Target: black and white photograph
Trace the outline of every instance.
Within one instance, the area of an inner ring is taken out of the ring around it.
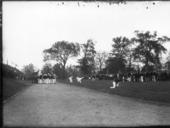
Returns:
[[[3,113],[2,118],[4,127],[83,127],[95,126],[114,127],[125,127],[162,126],[170,126],[170,26],[170,1],[139,1],[109,0],[107,1],[2,1],[1,21],[2,33],[2,65]]]

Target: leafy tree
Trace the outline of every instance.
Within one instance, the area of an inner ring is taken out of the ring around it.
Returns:
[[[170,52],[169,52],[167,57],[166,60],[165,65],[168,71],[170,72]]]
[[[114,57],[121,58],[125,58],[126,57],[128,52],[129,52],[129,46],[131,43],[129,39],[125,37],[115,37],[117,38],[113,38],[113,42],[114,42],[112,45],[113,50],[112,48],[112,54]]]
[[[3,66],[2,71],[3,71],[2,74],[3,72],[3,77],[12,78],[18,78],[16,77],[22,78],[23,77],[23,73],[19,70],[18,69],[7,64],[3,64],[2,62],[2,68]]]
[[[114,38],[113,37],[113,42],[114,42],[112,46],[113,50],[112,48],[112,53],[113,57],[120,58],[123,60],[127,60],[123,62],[126,62],[128,64],[128,68],[131,68],[131,66],[133,58],[132,53],[133,55],[133,51],[132,47],[133,43],[130,38],[129,40],[127,37],[120,37],[122,36]]]
[[[46,63],[43,67],[42,70],[42,74],[52,74],[52,65],[50,63]]]
[[[135,49],[133,54],[135,59],[136,60],[142,62],[144,65],[146,71],[151,65],[154,65],[156,69],[160,68],[161,64],[160,60],[161,58],[162,53],[165,53],[167,51],[165,47],[161,44],[170,40],[170,38],[169,38],[165,36],[161,37],[157,37],[157,32],[154,32],[152,35],[149,31],[143,32],[135,31],[136,36],[137,37],[133,38],[133,43],[134,41],[137,45]]]
[[[44,61],[50,60],[54,60],[62,66],[64,72],[65,72],[66,64],[69,58],[72,57],[78,56],[80,49],[79,44],[77,43],[70,43],[66,41],[57,41],[59,42],[54,43],[51,48],[47,49],[46,48],[43,52],[45,53],[44,57]]]
[[[81,76],[82,75],[78,69],[77,66],[71,66],[67,67],[66,71],[67,69],[67,73],[70,77],[70,75],[76,77],[77,76]]]
[[[83,59],[79,59],[79,64],[78,68],[80,68],[81,73],[84,75],[90,75],[91,73],[91,67],[89,63],[88,64],[88,59],[85,57],[81,58]]]
[[[35,71],[35,68],[33,64],[27,64],[29,65],[25,65],[22,70],[26,79],[30,80],[31,79],[34,77],[33,75]]]
[[[95,45],[93,41],[90,39],[86,41],[88,42],[82,45],[82,49],[84,54],[83,58],[79,59],[79,67],[81,71],[84,75],[90,75],[94,73],[95,66],[95,62],[94,58],[96,53],[94,46]]]
[[[170,53],[169,51],[167,58],[166,58],[169,63],[170,61]]]
[[[97,52],[95,58],[95,62],[97,69],[98,67],[99,72],[103,70],[101,69],[104,68],[105,64],[106,61],[108,57],[108,53],[104,52]]]
[[[113,73],[111,74],[123,72],[125,71],[125,62],[126,60],[122,58],[114,57],[109,57],[107,61],[106,62],[106,67],[107,73]]]
[[[65,74],[63,73],[65,73],[63,69],[61,64],[58,63],[54,65],[52,69],[52,72],[60,79],[65,77]]]
[[[126,67],[126,63],[127,64],[129,65],[129,69],[131,68],[132,56],[132,51],[131,47],[132,45],[132,41],[126,37],[115,37],[114,39],[113,37],[112,51],[111,53],[112,57],[109,57],[107,61],[106,62],[106,68],[108,72],[109,73],[113,73],[124,72]]]

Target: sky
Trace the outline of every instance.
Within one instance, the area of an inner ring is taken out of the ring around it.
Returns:
[[[45,63],[43,60],[43,50],[51,47],[54,43],[58,41],[65,40],[71,42],[86,43],[88,39],[93,39],[95,43],[95,47],[96,51],[103,51],[110,52],[113,38],[119,36],[125,36],[129,38],[134,37],[134,30],[146,31],[148,30],[152,32],[157,31],[159,37],[164,35],[170,37],[170,31],[169,27],[170,19],[170,2],[161,2],[157,1],[154,5],[153,2],[128,2],[125,4],[110,4],[106,2],[79,2],[79,7],[77,2],[64,2],[64,4],[61,2],[44,2],[29,2],[25,1],[21,2],[3,1],[2,9],[3,13],[3,27],[3,62],[12,65],[16,64],[18,69],[22,69],[24,65],[33,64],[40,70]],[[73,64],[72,65],[76,64],[77,58],[70,58],[67,65]],[[166,42],[165,46],[168,50],[167,54],[170,50],[170,42]],[[166,56],[164,54],[164,59]]]

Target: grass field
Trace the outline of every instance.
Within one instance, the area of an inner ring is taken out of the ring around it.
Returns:
[[[81,84],[74,81],[72,84],[76,86],[81,86],[83,87],[92,89],[108,93],[113,94],[115,94],[123,96],[129,97],[146,100],[151,101],[161,102],[166,103],[170,103],[170,81],[164,82],[146,82],[142,83],[124,82],[126,83],[121,82],[119,87],[118,87],[114,89],[110,89],[110,88],[112,85],[112,81],[106,80],[97,80],[93,81],[89,80],[83,80],[83,82]],[[63,82],[69,84],[68,80],[59,80],[59,82]]]
[[[27,81],[16,80],[7,78],[3,78],[3,100],[5,100],[14,95],[18,92],[32,85],[31,82]]]
[[[110,88],[112,85],[112,81],[106,80],[97,80],[93,81],[89,80],[83,80],[83,82],[81,84],[76,82],[75,80],[72,84],[73,85],[88,88],[112,94],[115,94],[123,96],[129,97],[146,100],[152,101],[156,101],[161,102],[170,103],[170,81],[166,82],[152,82],[136,83],[130,82],[120,83],[120,86],[114,89],[110,89]],[[3,100],[5,100],[10,97],[14,95],[18,92],[32,85],[29,81],[20,81],[11,79],[3,78]],[[60,82],[64,83],[69,84],[68,80],[57,80]]]

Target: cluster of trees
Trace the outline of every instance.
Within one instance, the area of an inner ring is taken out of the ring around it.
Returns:
[[[152,33],[148,31],[144,32],[140,31],[135,31],[135,37],[134,37],[130,39],[126,37],[117,37],[113,38],[112,50],[110,53],[102,52],[96,52],[95,48],[95,44],[93,40],[89,39],[85,44],[72,43],[65,41],[59,41],[52,45],[52,47],[43,51],[44,53],[44,61],[56,60],[57,64],[53,66],[55,67],[50,66],[53,72],[54,73],[61,78],[65,77],[69,74],[75,75],[76,74],[89,76],[98,73],[102,73],[106,74],[107,73],[111,74],[121,72],[121,73],[135,71],[133,70],[139,70],[139,67],[135,69],[133,65],[136,63],[138,65],[142,65],[142,68],[140,70],[145,71],[154,71],[162,68],[161,58],[163,53],[166,53],[166,49],[163,45],[164,42],[170,41],[170,38],[166,37],[167,36],[158,37],[157,32]],[[69,58],[78,56],[82,51],[83,55],[82,58],[77,60],[79,64],[78,66],[66,68],[66,64]]]
[[[36,75],[37,77],[38,71],[37,72],[35,66],[31,63],[32,64],[25,65],[22,70],[22,71],[24,75],[24,79],[28,80],[32,80]]]
[[[170,38],[169,38],[165,36],[159,37],[157,36],[157,32],[154,32],[153,34],[148,31],[147,32],[143,32],[135,31],[135,37],[129,39],[125,37],[119,37],[113,38],[114,45],[113,43],[112,47],[113,49],[111,54],[113,55],[107,60],[107,65],[110,72],[111,73],[115,71],[115,72],[128,72],[132,70],[134,70],[132,66],[133,62],[134,63],[142,64],[143,65],[141,70],[145,72],[155,71],[159,71],[157,70],[162,68],[161,60],[162,54],[162,53],[166,53],[167,49],[163,46],[163,43],[170,41]]]
[[[167,36],[158,37],[157,32],[152,33],[148,31],[144,32],[140,31],[135,31],[135,35],[133,38],[121,37],[123,36],[113,38],[112,50],[108,53],[104,52],[97,52],[95,49],[95,44],[93,40],[89,39],[86,43],[82,44],[65,41],[59,41],[55,43],[49,48],[43,51],[44,55],[44,60],[46,63],[42,69],[42,74],[55,74],[59,78],[65,78],[70,75],[77,76],[75,75],[84,76],[89,76],[97,74],[97,73],[101,74],[105,74],[126,73],[133,72],[139,70],[143,72],[154,71],[158,71],[162,69],[163,65],[161,61],[162,54],[166,53],[167,49],[162,45],[166,42],[170,41],[170,38],[166,37]],[[32,63],[23,67],[22,71],[24,75],[25,79],[31,80],[34,77],[38,75],[38,72]],[[21,75],[20,71],[10,67],[7,65],[3,65],[3,72],[5,76],[16,77],[16,72]],[[78,64],[77,66],[71,66],[67,67],[66,65],[69,59],[73,57],[77,57],[81,52],[82,54],[81,58],[77,60]],[[168,56],[166,64],[170,64],[170,55]],[[51,65],[50,61],[56,61],[55,65]],[[168,68],[170,69],[170,65]],[[133,66],[136,65],[136,67]]]
[[[44,71],[45,67],[52,70],[48,71],[46,71],[46,75],[48,73],[52,73],[56,75],[59,78],[64,78],[70,75],[76,76],[77,75],[81,76],[81,75],[85,76],[84,75],[90,76],[89,75],[95,74],[97,69],[101,71],[104,66],[104,62],[108,56],[109,55],[105,52],[97,53],[95,49],[95,43],[93,42],[94,41],[90,39],[86,41],[88,42],[83,44],[74,43],[70,43],[66,41],[59,41],[52,45],[52,47],[43,51],[44,53],[44,61],[47,62],[53,60],[57,62],[53,67],[50,63],[46,63],[43,68],[42,71]],[[81,59],[78,59],[78,61],[79,65],[66,67],[66,64],[69,58],[73,57],[77,57],[82,51],[83,55]]]
[[[54,43],[51,48],[47,49],[46,49],[42,52],[44,52],[44,61],[46,62],[52,60],[58,62],[52,67],[48,64],[44,65],[43,70],[48,67],[49,68],[51,68],[51,72],[53,72],[58,78],[63,78],[67,77],[66,66],[66,64],[69,58],[71,57],[78,56],[80,52],[80,45],[78,43],[74,43],[65,41],[59,41],[55,43]],[[50,73],[50,72],[46,72],[46,73]]]
[[[20,79],[23,77],[23,73],[19,70],[18,69],[7,64],[2,64],[2,68],[3,66],[2,71],[3,77],[7,78]]]

